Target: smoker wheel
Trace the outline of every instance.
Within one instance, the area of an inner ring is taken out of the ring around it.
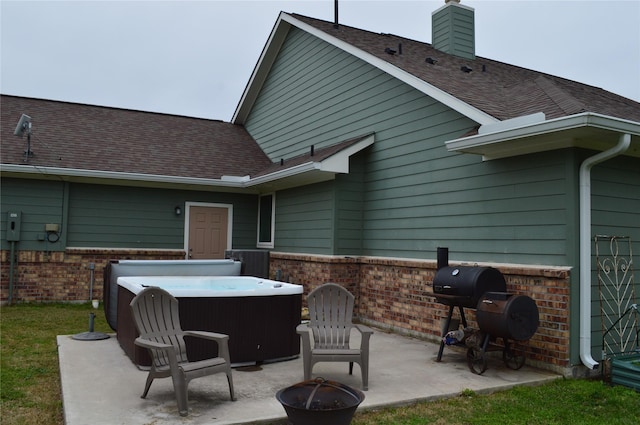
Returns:
[[[507,346],[503,351],[503,359],[506,366],[513,370],[518,370],[524,365],[525,361],[525,357],[522,351],[516,350],[512,347]]]

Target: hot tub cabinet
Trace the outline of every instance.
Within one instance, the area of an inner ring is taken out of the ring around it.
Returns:
[[[108,263],[103,272],[103,279],[104,285],[103,292],[104,296],[103,301],[104,312],[108,323],[113,330],[117,331],[118,293],[117,278],[124,276],[240,276],[242,263],[231,259],[213,259],[211,260],[116,260]]]
[[[118,277],[118,320],[117,339],[128,357],[138,366],[149,366],[151,360],[147,351],[134,345],[134,341],[138,336],[129,305],[136,294],[146,286],[160,286],[174,295],[179,301],[181,326],[186,330],[204,330],[228,334],[231,361],[234,366],[289,359],[299,356],[300,350],[299,337],[296,332],[296,327],[301,321],[302,287],[272,280],[241,276],[211,277],[196,276],[178,277],[137,277]],[[188,355],[193,360],[205,358],[216,352],[215,344],[207,341],[186,340]]]

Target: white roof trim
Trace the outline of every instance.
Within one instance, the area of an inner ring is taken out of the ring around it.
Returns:
[[[276,57],[269,58],[268,53],[276,55],[289,29],[282,34],[283,22],[294,26],[356,57],[389,74],[449,107],[481,125],[493,123],[499,120],[447,93],[417,77],[377,57],[355,47],[293,17],[282,11],[269,38],[268,44],[264,49],[233,117],[232,122],[238,124],[243,122],[255,98],[252,98],[251,93],[257,93],[264,81],[265,73],[263,67],[270,68]],[[279,43],[276,50],[269,44],[275,42]],[[250,101],[251,105],[245,104]]]
[[[582,146],[585,144],[577,137],[573,137],[571,132],[588,129],[613,133],[627,133],[632,135],[637,142],[640,132],[640,123],[624,119],[588,112],[544,121],[529,120],[525,116],[523,120],[524,125],[503,127],[499,125],[487,127],[477,135],[466,137],[445,142],[448,151],[471,153],[483,155],[484,159],[492,159],[570,147]],[[562,137],[554,140],[551,136],[567,131],[569,137]],[[629,153],[633,155],[638,149],[633,147]],[[528,118],[536,118],[536,113]],[[524,144],[524,138],[528,140]]]
[[[364,138],[360,141],[328,157],[321,161],[316,162],[312,161],[278,171],[262,176],[251,179],[247,186],[253,186],[270,182],[312,171],[319,171],[334,174],[345,174],[349,172],[349,157],[371,145],[376,138],[373,134]]]
[[[308,172],[319,172],[326,175],[326,179],[332,178],[335,173],[349,173],[349,157],[374,143],[375,138],[373,134],[321,161],[316,162],[312,161],[254,178],[247,176],[224,176],[220,179],[211,179],[187,177],[148,174],[79,169],[12,164],[0,164],[0,170],[4,173],[12,173],[26,175],[68,177],[79,179],[94,179],[180,185],[198,186],[215,188],[244,189],[288,178],[294,178]]]
[[[254,186],[296,176],[311,171],[320,170],[320,165],[316,162],[308,162],[299,165],[281,170],[268,174],[251,179],[247,184],[247,186]]]
[[[135,173],[80,169],[26,165],[8,164],[0,164],[0,171],[10,173],[16,173],[68,177],[100,179],[113,180],[121,180],[175,184],[208,186],[241,187],[242,182],[228,181],[221,179],[211,179],[161,175]]]
[[[230,122],[235,124],[244,123],[246,115],[254,103],[260,90],[252,90],[253,86],[262,87],[280,48],[288,33],[289,24],[282,24],[282,20],[283,12],[281,12],[275,24],[256,64]],[[275,53],[269,53],[275,50]]]
[[[349,158],[356,153],[357,153],[374,143],[375,137],[372,133],[358,142],[323,160],[320,164],[320,170],[338,173],[348,173],[349,169]]]

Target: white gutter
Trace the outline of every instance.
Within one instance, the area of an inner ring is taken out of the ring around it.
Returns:
[[[529,137],[553,133],[585,127],[590,127],[609,131],[629,133],[640,137],[640,127],[637,122],[590,112],[586,112],[578,114],[543,121],[541,115],[535,114],[530,116],[532,121],[526,125],[507,126],[506,124],[512,122],[518,124],[517,120],[527,117],[522,117],[492,125],[481,126],[477,135],[470,136],[445,142],[446,147],[449,152],[453,151],[475,153],[481,152],[487,147],[503,143],[511,144],[515,141]],[[552,141],[553,148],[558,149],[557,141]],[[536,116],[541,120],[536,122]]]
[[[319,162],[308,162],[292,167],[286,168],[286,169],[250,179],[246,184],[247,187],[263,184],[279,180],[315,170],[321,170],[321,166]]]
[[[255,178],[224,176],[220,179],[210,179],[148,174],[120,172],[113,172],[96,170],[74,169],[51,167],[18,165],[14,164],[1,164],[0,171],[7,172],[47,175],[54,176],[88,178],[95,178],[111,180],[120,180],[169,184],[192,185],[212,187],[246,188],[298,175],[309,171],[322,170],[322,165],[318,162],[310,162]]]
[[[320,161],[311,161],[253,178],[249,176],[223,176],[219,179],[196,178],[190,177],[107,171],[13,164],[0,164],[0,171],[10,173],[18,173],[36,175],[42,175],[79,178],[84,179],[96,179],[134,181],[147,183],[151,182],[156,183],[244,189],[298,176],[310,173],[324,173],[329,178],[337,173],[349,173],[349,158],[374,143],[375,137],[371,134],[354,144]]]
[[[586,159],[582,164],[579,171],[580,199],[580,303],[580,356],[582,363],[590,369],[598,368],[598,363],[592,358],[591,351],[591,181],[590,171],[593,166],[623,153],[629,148],[631,141],[631,134],[622,133],[616,146]]]
[[[244,187],[244,181],[231,181],[227,178],[223,179],[213,179],[173,176],[123,172],[114,172],[97,170],[77,169],[53,167],[10,164],[1,164],[0,171],[33,174],[69,177],[90,178],[96,178],[114,180],[120,180],[178,184],[187,185],[215,186],[222,187],[235,187],[240,188]]]

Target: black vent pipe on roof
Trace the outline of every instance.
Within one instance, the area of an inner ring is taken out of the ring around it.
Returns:
[[[338,0],[335,0],[334,3],[334,28],[339,28],[338,9],[339,9],[338,4]]]

